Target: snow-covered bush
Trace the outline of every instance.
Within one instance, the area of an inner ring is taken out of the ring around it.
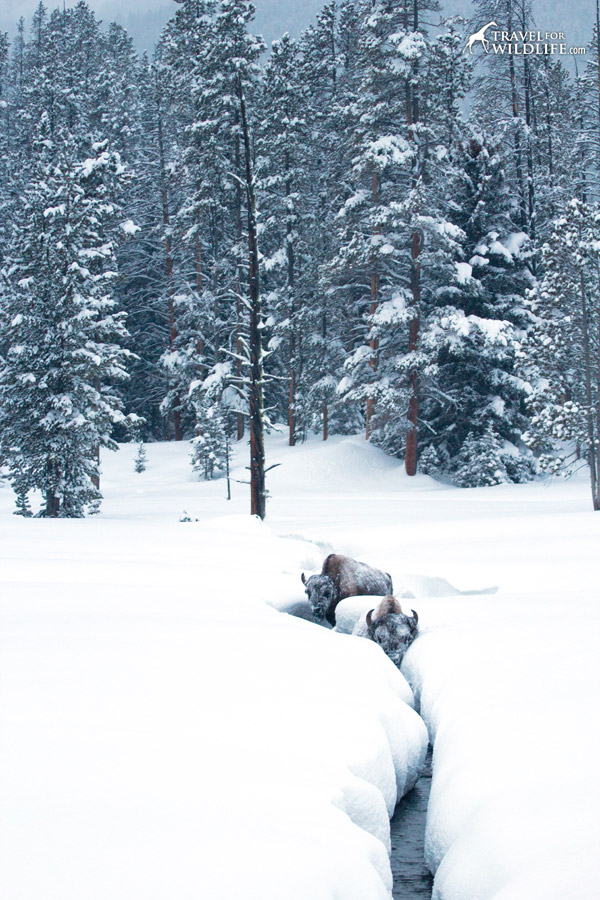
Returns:
[[[455,483],[462,487],[475,487],[496,485],[510,480],[506,469],[500,442],[496,434],[489,426],[484,435],[476,436],[470,432],[463,444],[456,460],[456,470],[454,476]]]
[[[147,456],[144,444],[140,442],[137,453],[135,458],[134,467],[134,471],[139,474],[140,474],[146,470]]]
[[[418,469],[421,474],[429,475],[434,477],[440,473],[443,465],[440,451],[432,445],[428,445],[420,455],[418,463]]]
[[[226,464],[227,444],[227,438],[223,421],[223,415],[217,410],[213,408],[211,416],[207,415],[202,423],[197,424],[198,435],[191,441],[192,447],[191,461],[193,470],[201,473],[206,480],[212,479],[215,471],[223,470]]]

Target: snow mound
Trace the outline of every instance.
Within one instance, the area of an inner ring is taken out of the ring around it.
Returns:
[[[272,462],[281,462],[280,466],[269,473],[269,489],[280,499],[292,491],[297,494],[299,487],[304,495],[317,493],[327,497],[340,493],[361,493],[372,490],[379,492],[401,490],[410,482],[412,489],[432,490],[440,487],[431,477],[418,474],[411,483],[405,472],[403,462],[390,456],[366,441],[363,435],[342,437],[336,436],[325,442],[314,440],[295,448],[287,448],[284,443],[272,442]]]
[[[270,527],[223,500],[221,482],[203,484],[189,477],[187,448],[149,445],[147,472],[133,474],[134,446],[106,460],[104,513],[86,520],[14,519],[8,487],[0,485],[0,536],[6,560],[0,575],[0,664],[2,745],[0,749],[0,893],[5,900],[143,898],[282,900],[334,900],[389,900],[389,818],[399,797],[413,786],[423,764],[428,737],[406,680],[371,642],[339,636],[302,619],[282,615],[270,606],[290,595],[303,567],[322,550],[304,539],[279,538]],[[189,511],[189,521],[178,521],[182,508]]]
[[[539,609],[528,605],[525,598],[503,598],[502,604],[484,598],[455,600],[454,621],[433,601],[423,601],[428,628],[406,653],[402,669],[416,691],[434,746],[434,771],[427,823],[426,862],[435,875],[434,900],[461,900],[473,896],[481,900],[545,900],[569,897],[594,898],[598,889],[585,893],[600,877],[600,862],[592,863],[591,847],[600,845],[600,826],[597,813],[600,802],[600,781],[589,761],[600,753],[600,723],[588,714],[597,701],[597,627],[576,628],[561,595],[548,595]],[[577,619],[593,625],[583,606]],[[580,869],[573,861],[582,858]]]

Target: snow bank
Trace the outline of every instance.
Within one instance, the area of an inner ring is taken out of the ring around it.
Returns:
[[[596,707],[600,682],[597,663],[598,617],[594,596],[580,597],[576,607],[567,608],[562,595],[550,595],[534,606],[524,598],[454,600],[451,614],[441,601],[423,601],[419,609],[422,634],[405,655],[403,670],[419,695],[422,713],[434,741],[434,773],[427,824],[425,859],[435,874],[433,900],[464,900],[465,896],[485,900],[557,900],[596,897],[600,874],[597,849],[600,844],[600,782],[594,761],[600,752],[600,722],[590,712]]]
[[[275,611],[267,605],[287,593],[318,549],[303,539],[280,538],[260,522],[240,513],[179,523],[175,509],[200,509],[188,472],[187,452],[163,467],[156,465],[162,449],[148,446],[149,469],[140,476],[132,473],[132,448],[109,464],[104,515],[81,521],[21,520],[10,515],[8,489],[1,486],[0,538],[7,559],[0,578],[2,622],[0,641],[0,714],[3,736],[0,758],[0,892],[5,900],[82,900],[177,898],[312,900],[389,898],[389,817],[399,796],[413,785],[424,759],[427,736],[405,679],[373,644],[339,635]],[[172,478],[178,480],[180,494],[173,498]]]
[[[412,608],[411,601],[423,598],[442,597],[453,597],[470,594],[488,594],[496,592],[496,588],[483,588],[479,590],[461,591],[452,586],[448,581],[440,577],[405,574],[398,580],[394,579],[394,596],[401,602],[402,610],[409,613]],[[336,607],[336,625],[334,630],[340,633],[347,634],[353,634],[359,621],[364,621],[366,634],[366,613],[378,604],[380,598],[360,595],[342,600]],[[300,603],[298,605],[286,607],[285,611],[295,615],[303,615],[304,604]]]
[[[223,478],[205,484],[189,469],[187,445],[149,445],[147,472],[134,474],[135,444],[103,459],[103,514],[78,522],[23,521],[12,516],[13,498],[0,484],[1,600],[4,621],[0,641],[0,829],[0,893],[9,900],[107,900],[185,897],[315,900],[388,898],[387,817],[396,796],[414,781],[424,743],[423,724],[410,707],[411,693],[400,673],[373,642],[322,628],[269,609],[303,603],[300,573],[318,571],[329,551],[345,553],[391,573],[397,588],[414,592],[421,633],[403,662],[436,743],[426,852],[435,872],[435,900],[595,900],[599,892],[597,734],[600,516],[591,512],[587,479],[461,490],[404,474],[402,465],[356,436],[287,447],[285,434],[267,440],[270,493],[267,526],[248,517],[248,487],[235,481],[229,504]],[[237,446],[233,477],[246,480],[247,446]],[[496,596],[463,596],[485,585],[498,585]]]

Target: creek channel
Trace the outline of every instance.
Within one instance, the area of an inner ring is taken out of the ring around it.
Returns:
[[[390,822],[391,836],[391,855],[390,859],[393,878],[393,900],[430,900],[432,892],[433,878],[426,867],[424,860],[424,844],[426,816],[431,784],[432,768],[432,748],[429,747],[423,773],[414,788],[404,796],[397,806],[393,817]]]

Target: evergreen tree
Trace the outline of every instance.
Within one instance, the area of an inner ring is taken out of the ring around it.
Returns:
[[[308,251],[306,231],[314,226],[309,193],[309,138],[307,85],[302,81],[301,50],[298,43],[285,34],[281,41],[275,42],[265,72],[261,101],[263,110],[259,135],[259,192],[263,224],[262,246],[266,259],[263,265],[264,282],[269,291],[269,309],[273,319],[271,347],[276,350],[277,368],[276,373],[288,389],[278,405],[281,416],[287,418],[290,445],[294,445],[297,431],[305,430],[308,423],[301,414],[301,400],[304,388],[304,343],[309,321],[308,310],[315,273]]]
[[[509,480],[503,458],[502,449],[497,435],[489,425],[484,432],[478,436],[469,433],[462,446],[457,458],[455,480],[456,484],[462,487],[469,487],[490,486],[500,484]]]
[[[147,454],[143,442],[139,442],[138,449],[135,459],[134,466],[134,471],[138,474],[143,473],[146,469],[147,458]]]
[[[484,436],[493,431],[500,442],[510,442],[518,456],[520,435],[526,424],[525,410],[526,388],[516,369],[518,353],[532,323],[530,304],[526,295],[534,283],[529,267],[532,245],[522,232],[515,231],[511,219],[511,199],[506,187],[501,157],[497,147],[480,134],[463,128],[460,142],[454,149],[454,174],[448,185],[451,220],[461,228],[460,255],[455,259],[455,276],[437,291],[439,310],[431,321],[437,323],[426,338],[436,352],[435,382],[424,399],[422,414],[430,426],[424,442],[437,448],[447,473],[453,472],[464,441],[471,435],[470,455],[479,447],[482,453],[487,453]],[[532,465],[523,457],[521,465],[508,467],[521,479]]]
[[[347,299],[354,307],[353,351],[346,362],[347,374],[340,387],[348,401],[365,403],[368,436],[392,453],[405,454],[408,473],[416,471],[417,436],[427,394],[436,389],[436,340],[443,303],[442,287],[456,281],[455,259],[460,259],[463,231],[452,222],[446,186],[453,175],[452,148],[460,128],[458,105],[467,83],[459,48],[461,37],[452,27],[432,40],[419,22],[425,6],[404,7],[386,1],[364,9],[365,48],[359,63],[360,78],[352,107],[356,124],[349,130],[355,143],[353,170],[355,189],[340,211],[340,248],[332,266],[343,278]]]
[[[545,275],[534,294],[534,311],[537,317],[536,326],[522,359],[523,374],[533,386],[529,402],[533,415],[530,428],[523,438],[539,454],[541,467],[552,472],[572,464],[583,451],[589,465],[594,510],[600,509],[600,466],[598,449],[600,445],[600,374],[598,365],[600,347],[600,207],[572,199],[563,215],[556,219],[542,254]]]
[[[101,144],[94,145],[94,156],[77,163],[74,145],[67,139],[52,139],[50,117],[43,115],[34,149],[36,161],[32,177],[21,201],[7,268],[3,271],[3,321],[8,349],[0,374],[0,428],[2,451],[22,512],[30,490],[40,490],[44,498],[43,516],[80,516],[96,508],[101,497],[99,490],[99,447],[116,448],[110,434],[114,423],[123,420],[122,403],[113,385],[126,378],[125,365],[130,354],[121,346],[127,335],[122,315],[114,309],[113,284],[116,276],[114,246],[109,233],[116,210],[111,198],[111,183],[120,176],[120,161]]]

